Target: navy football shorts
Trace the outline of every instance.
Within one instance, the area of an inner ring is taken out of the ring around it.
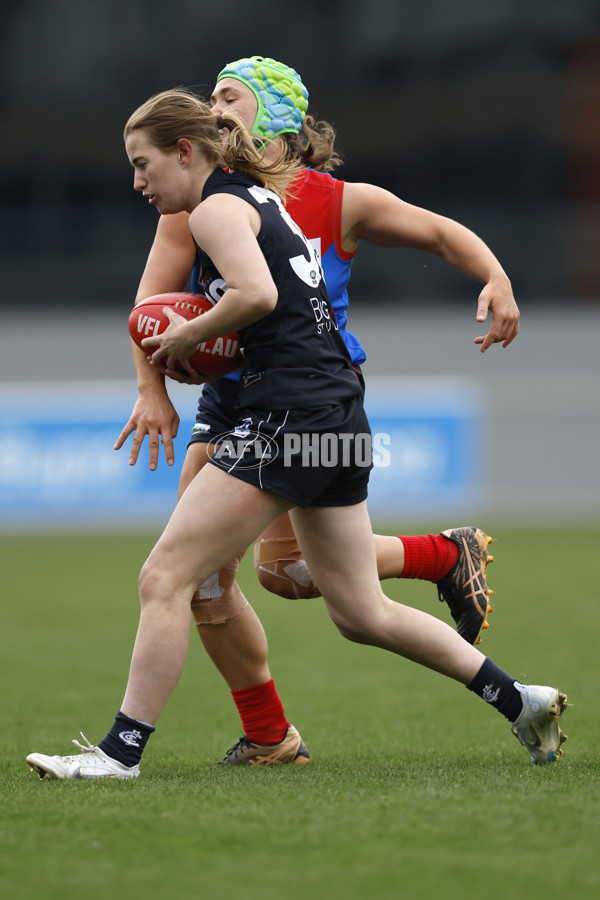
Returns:
[[[325,407],[269,411],[256,409],[239,411],[236,426],[218,437],[210,462],[237,478],[282,497],[303,508],[310,506],[350,506],[361,502],[367,498],[369,473],[372,467],[371,433],[361,396]]]
[[[241,386],[240,381],[236,379],[222,378],[215,382],[204,383],[199,400],[196,420],[189,443],[203,442],[208,443],[218,439],[220,435],[234,428],[239,418],[239,412],[236,408],[237,396]]]

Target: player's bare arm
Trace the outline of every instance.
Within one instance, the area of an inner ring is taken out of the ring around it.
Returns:
[[[460,271],[484,285],[478,299],[476,320],[483,323],[491,310],[492,322],[488,333],[475,339],[483,353],[494,343],[500,343],[507,348],[519,331],[519,311],[513,295],[511,283],[499,262],[490,249],[477,235],[456,221],[407,203],[389,192],[373,185],[345,183],[342,213],[342,247],[349,252],[355,249],[361,238],[382,247],[403,247],[435,253]]]
[[[161,440],[168,465],[174,465],[173,439],[177,436],[179,417],[167,393],[162,372],[148,364],[147,355],[132,342],[132,352],[137,379],[138,397],[130,417],[114,445],[116,449],[120,449],[129,436],[134,434],[128,463],[135,466],[145,437],[149,437],[149,468],[154,471],[157,466]],[[195,244],[189,228],[189,215],[185,213],[161,217],[136,296],[136,304],[151,295],[184,289],[195,259]]]
[[[221,194],[207,199],[191,213],[189,223],[191,231],[197,243],[209,256],[227,284],[228,288],[213,309],[193,321],[186,321],[171,311],[166,312],[170,321],[169,327],[160,335],[143,340],[142,345],[152,351],[151,361],[157,362],[166,357],[166,364],[169,369],[183,368],[191,372],[188,360],[199,343],[240,329],[270,313],[277,303],[277,290],[256,237],[261,225],[260,215],[256,210],[240,198]]]

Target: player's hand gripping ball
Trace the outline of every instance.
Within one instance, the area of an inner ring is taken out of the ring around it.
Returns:
[[[201,294],[178,292],[171,292],[152,296],[142,301],[134,307],[130,314],[128,324],[130,334],[135,343],[147,354],[153,348],[143,347],[141,343],[144,339],[162,334],[170,323],[163,310],[167,306],[188,320],[192,320],[213,308],[214,304],[209,298]],[[191,367],[201,374],[223,376],[241,368],[242,360],[240,336],[234,332],[224,336],[213,339],[200,344],[189,360]]]

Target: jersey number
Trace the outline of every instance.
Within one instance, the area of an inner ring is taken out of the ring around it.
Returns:
[[[290,264],[294,272],[303,282],[312,287],[317,287],[323,277],[318,255],[316,250],[308,241],[302,232],[286,210],[278,196],[272,192],[257,186],[247,188],[255,200],[262,204],[272,200],[277,206],[283,220],[295,235],[301,238],[308,255],[308,259],[302,254],[289,259]]]

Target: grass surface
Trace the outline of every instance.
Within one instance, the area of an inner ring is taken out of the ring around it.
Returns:
[[[271,646],[270,664],[290,720],[299,728],[313,756],[312,765],[274,769],[218,769],[213,765],[238,738],[241,728],[227,689],[192,634],[187,669],[148,747],[140,778],[135,782],[40,782],[24,765],[27,752],[68,753],[80,729],[95,743],[106,733],[122,697],[137,618],[137,573],[156,535],[74,535],[2,537],[0,553],[3,605],[0,655],[4,688],[0,725],[0,893],[7,898],[128,898],[247,897],[251,900],[389,898],[579,898],[600,896],[600,791],[597,642],[600,629],[598,545],[600,529],[536,532],[500,527],[493,531],[495,562],[489,572],[496,608],[481,648],[518,679],[559,685],[572,703],[562,723],[569,738],[560,764],[535,769],[500,715],[457,684],[387,653],[342,641],[318,601],[291,603],[261,593],[246,559],[240,580],[265,623]],[[447,615],[430,584],[389,580],[388,594],[443,617]]]

